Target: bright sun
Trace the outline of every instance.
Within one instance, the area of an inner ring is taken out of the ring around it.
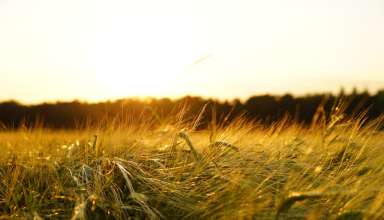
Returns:
[[[100,83],[107,91],[109,93],[114,96],[128,95],[133,96],[145,96],[162,95],[162,93],[166,93],[169,88],[174,86],[173,83],[176,79],[182,75],[183,66],[182,62],[175,62],[171,64],[165,62],[161,62],[161,58],[155,59],[133,57],[129,58],[122,55],[117,58],[111,58],[111,60],[106,60],[104,59],[96,65],[96,74]],[[117,60],[117,59],[127,58],[130,61]]]
[[[127,96],[172,96],[173,91],[177,88],[177,80],[183,77],[183,70],[201,55],[200,51],[196,51],[196,47],[193,44],[193,36],[186,20],[175,19],[171,17],[157,16],[153,17],[147,16],[136,17],[116,17],[107,29],[98,33],[93,46],[90,51],[89,57],[100,85],[110,97]],[[140,25],[135,21],[140,20]]]

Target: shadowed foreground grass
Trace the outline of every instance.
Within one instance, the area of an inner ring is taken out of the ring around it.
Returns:
[[[381,122],[373,122],[362,127],[363,119],[347,120],[336,114],[327,122],[316,119],[312,127],[306,128],[285,120],[266,128],[240,120],[225,128],[212,126],[207,131],[196,131],[190,126],[180,124],[164,125],[154,129],[144,126],[76,131],[51,131],[42,129],[24,130],[13,132],[0,132],[0,219],[16,218],[21,219],[297,219],[382,219],[384,215],[384,135],[376,130]]]

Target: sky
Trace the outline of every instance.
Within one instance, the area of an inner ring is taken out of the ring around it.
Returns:
[[[321,92],[338,92],[342,86],[348,91],[355,87],[373,92],[384,88],[384,1],[380,0],[213,0],[111,0],[107,1],[93,0],[0,0],[0,100],[16,100],[26,103],[36,103],[45,101],[68,100],[98,101],[126,97],[168,97],[175,98],[189,94],[226,99],[248,97],[255,94],[283,94],[289,92],[297,95]]]

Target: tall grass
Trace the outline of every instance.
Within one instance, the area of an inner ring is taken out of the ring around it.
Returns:
[[[265,127],[240,119],[228,126],[223,127],[213,123],[208,130],[196,131],[200,116],[192,123],[166,121],[156,128],[150,124],[133,126],[119,122],[112,122],[107,126],[102,126],[75,131],[53,131],[39,128],[0,132],[0,218],[33,219],[339,219],[384,219],[384,135],[378,130],[381,120],[365,124],[363,114],[350,119],[343,118],[341,107],[336,107],[328,120],[319,113],[310,127],[305,127],[285,119],[269,127]]]

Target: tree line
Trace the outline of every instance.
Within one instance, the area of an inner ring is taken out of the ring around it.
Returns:
[[[285,117],[303,124],[310,124],[320,108],[325,118],[329,118],[333,107],[339,102],[344,102],[344,114],[350,116],[364,112],[364,117],[369,121],[377,118],[384,113],[384,89],[372,95],[366,91],[360,92],[354,91],[346,95],[343,90],[338,94],[317,94],[295,97],[289,94],[280,96],[264,95],[253,96],[244,101],[237,99],[224,101],[188,96],[174,100],[166,98],[158,99],[134,99],[130,98],[96,103],[88,103],[76,101],[68,102],[46,103],[35,105],[24,105],[14,101],[7,101],[0,103],[0,127],[4,129],[14,129],[24,126],[30,127],[35,125],[51,128],[73,129],[91,125],[97,123],[107,123],[112,120],[116,122],[139,123],[151,121],[159,123],[163,120],[176,117],[187,122],[192,121],[200,116],[199,128],[207,127],[212,120],[223,124],[230,123],[240,117],[246,120],[268,124],[276,122]]]

